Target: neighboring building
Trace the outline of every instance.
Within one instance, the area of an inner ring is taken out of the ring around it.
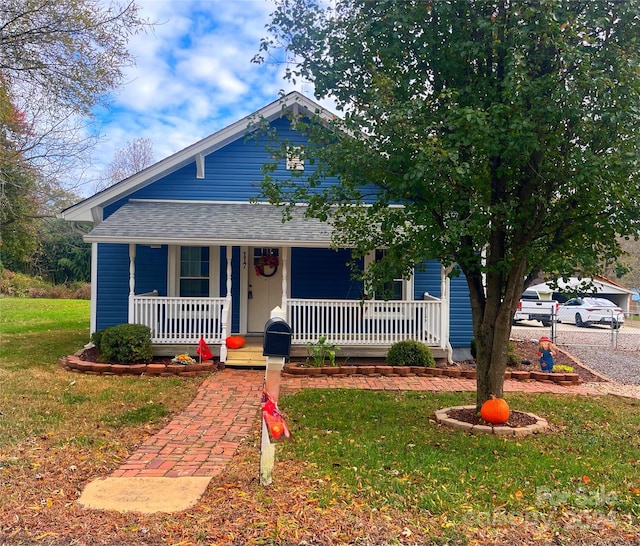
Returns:
[[[250,199],[258,197],[263,165],[272,160],[263,137],[247,142],[247,134],[256,130],[256,119],[268,120],[272,128],[294,145],[304,145],[306,139],[292,127],[284,112],[286,108],[301,116],[334,116],[296,91],[245,118],[62,212],[65,221],[92,224],[94,228],[84,239],[92,244],[92,279],[91,332],[125,322],[147,324],[151,329],[155,353],[168,354],[193,347],[201,335],[226,360],[225,338],[230,334],[261,335],[273,307],[282,307],[293,330],[292,351],[304,352],[305,344],[324,336],[342,348],[343,354],[384,356],[392,343],[406,338],[421,340],[432,347],[436,356],[451,356],[452,347],[468,348],[473,333],[468,290],[463,275],[449,280],[439,262],[431,261],[409,281],[398,280],[394,288],[395,299],[390,301],[362,300],[362,286],[350,278],[350,249],[331,250],[331,225],[303,217],[303,206],[296,207],[291,221],[282,223],[282,210],[267,203],[250,203]],[[307,168],[299,161],[282,162],[274,175]],[[381,257],[377,251],[362,264]]]
[[[569,277],[566,281],[561,279],[557,281],[557,289],[551,287],[546,283],[542,283],[530,286],[527,290],[534,290],[541,294],[549,294],[549,299],[553,298],[561,303],[573,296],[567,296],[567,293],[577,293],[581,296],[589,296],[607,298],[621,308],[626,315],[631,311],[632,296],[633,292],[612,280],[599,276],[592,278]],[[581,287],[588,283],[588,287],[582,291]]]

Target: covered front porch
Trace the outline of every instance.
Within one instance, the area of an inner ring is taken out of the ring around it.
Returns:
[[[326,337],[327,342],[339,346],[341,356],[360,356],[383,357],[393,343],[406,339],[413,339],[429,345],[437,358],[447,358],[449,353],[447,304],[443,298],[431,298],[419,301],[406,301],[294,299],[284,297],[281,306],[292,329],[292,356],[306,356],[308,343],[314,344],[322,336]],[[133,313],[129,322],[147,325],[151,330],[155,354],[170,354],[195,348],[201,335],[223,362],[227,360],[226,337],[231,335],[230,316],[231,302],[229,298],[177,298],[158,296],[154,294],[133,295],[131,299]]]
[[[320,337],[340,347],[342,356],[385,356],[390,346],[400,340],[411,339],[427,343],[439,358],[450,357],[449,333],[450,281],[441,265],[436,262],[420,273],[420,280],[398,279],[394,281],[394,300],[384,301],[362,294],[362,286],[352,279],[348,265],[350,254],[348,249],[332,250],[330,225],[304,217],[304,207],[294,207],[291,220],[284,223],[279,208],[263,204],[233,203],[202,203],[131,200],[102,222],[85,239],[93,243],[92,331],[123,319],[150,327],[155,353],[169,355],[194,350],[201,336],[223,363],[227,361],[226,338],[232,334],[259,337],[273,308],[280,307],[292,329],[292,354],[305,356],[308,343],[316,343]],[[362,261],[362,267],[379,258],[377,251]]]

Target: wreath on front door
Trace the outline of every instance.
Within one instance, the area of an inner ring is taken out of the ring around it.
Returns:
[[[255,271],[257,276],[271,277],[276,274],[279,263],[278,255],[271,253],[261,255],[256,261],[255,264]],[[271,269],[271,273],[265,273],[265,267]]]

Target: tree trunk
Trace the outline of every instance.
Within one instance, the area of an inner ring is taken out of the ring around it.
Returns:
[[[488,273],[484,279],[480,273],[465,273],[470,292],[476,353],[477,391],[476,404],[479,411],[483,403],[494,395],[499,398],[503,396],[504,379],[512,321],[519,300],[524,289],[524,274],[526,261],[522,260],[515,264],[505,278],[500,274]]]
[[[506,367],[508,347],[511,329],[510,327],[511,315],[507,319],[505,325],[505,318],[499,315],[505,314],[504,310],[497,310],[494,328],[489,323],[494,321],[488,320],[486,324],[482,324],[479,330],[479,334],[476,338],[476,345],[477,355],[476,359],[477,379],[477,394],[476,403],[478,410],[492,395],[503,398],[504,375]]]

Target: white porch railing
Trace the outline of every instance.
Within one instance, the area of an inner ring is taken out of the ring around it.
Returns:
[[[435,347],[445,347],[448,340],[442,324],[442,300],[418,301],[339,300],[301,299],[291,299],[287,301],[288,310],[287,318],[292,330],[292,344],[315,343],[320,336],[326,336],[328,342],[343,346],[372,345],[389,345],[405,339],[413,339]]]
[[[132,297],[133,313],[133,322],[146,325],[151,329],[152,335],[151,341],[156,344],[183,343],[193,343],[197,344],[201,336],[209,343],[217,344],[224,342],[223,332],[225,325],[222,319],[230,313],[223,313],[226,298],[195,298],[163,297],[144,295],[138,295]]]
[[[387,346],[405,339],[414,339],[435,347],[446,347],[448,337],[443,319],[444,300],[412,301],[342,300],[308,299],[289,299],[287,303],[287,320],[292,328],[292,344],[297,345],[316,342],[320,336],[326,336],[328,342],[343,346]],[[224,345],[225,337],[230,333],[230,301],[223,297],[215,298],[185,298],[148,295],[137,295],[132,297],[133,313],[133,322],[146,325],[151,329],[153,344],[189,343],[197,344],[201,335],[208,343]]]

